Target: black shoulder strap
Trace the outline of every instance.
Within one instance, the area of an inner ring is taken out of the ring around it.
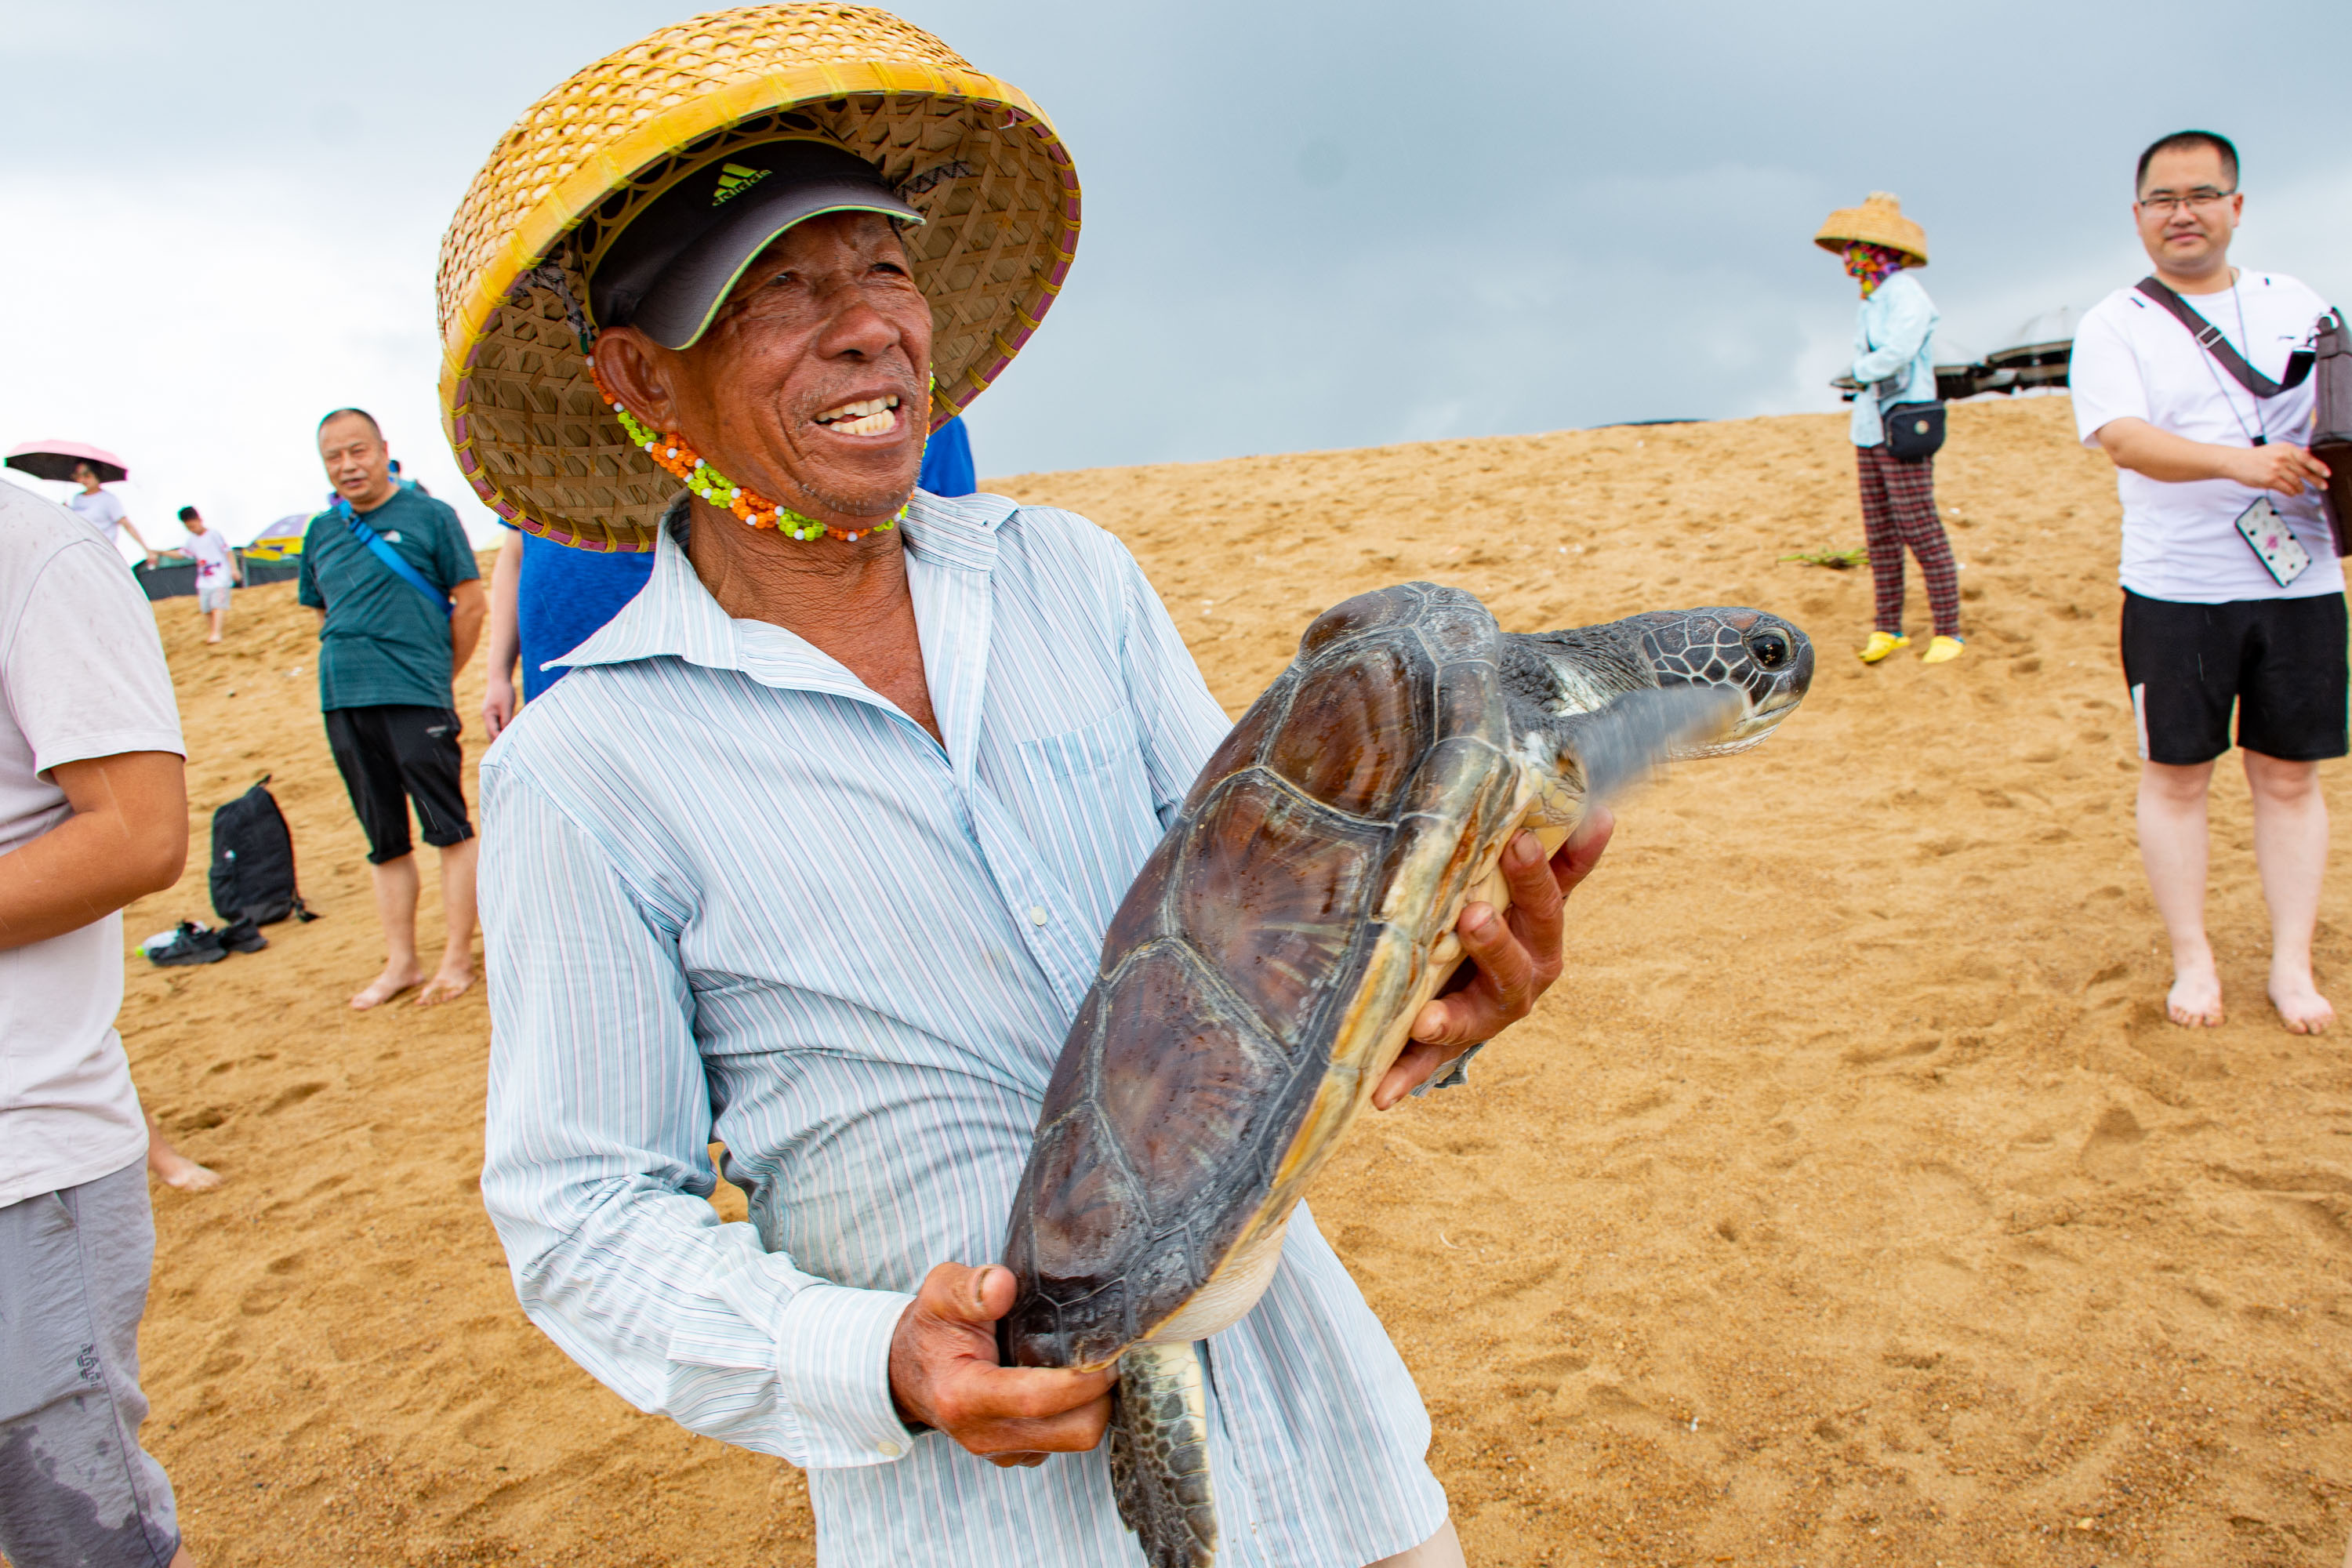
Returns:
[[[2252,366],[2219,330],[2168,287],[2152,275],[2138,282],[2136,289],[2168,311],[2190,331],[2200,345],[2242,387],[2258,399],[2269,399],[2301,384],[2311,373],[2315,357],[2311,349],[2297,349],[2291,353],[2284,381],[2273,381]]]

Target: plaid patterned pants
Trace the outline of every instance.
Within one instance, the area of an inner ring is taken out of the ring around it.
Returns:
[[[1885,445],[1855,448],[1867,550],[1874,576],[1876,629],[1902,636],[1905,593],[1905,547],[1918,559],[1932,613],[1936,636],[1958,636],[1958,595],[1956,564],[1933,500],[1933,459],[1903,460],[1893,458]]]

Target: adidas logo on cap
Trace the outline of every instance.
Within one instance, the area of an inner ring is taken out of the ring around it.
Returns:
[[[714,207],[722,205],[770,175],[771,170],[751,168],[734,163],[728,163],[722,166],[711,203]]]

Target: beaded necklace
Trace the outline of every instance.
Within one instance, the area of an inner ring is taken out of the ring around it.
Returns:
[[[676,433],[660,431],[637,419],[605,383],[591,359],[587,361],[591,380],[625,433],[656,465],[683,481],[689,491],[713,507],[731,511],[751,528],[772,528],[794,540],[811,541],[826,536],[854,542],[870,532],[888,531],[908,515],[904,504],[892,518],[856,531],[831,526],[784,507],[736,484],[709,465]]]

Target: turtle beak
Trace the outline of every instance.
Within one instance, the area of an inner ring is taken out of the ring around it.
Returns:
[[[1727,741],[1733,744],[1743,745],[1762,739],[1780,724],[1797,707],[1801,698],[1777,690],[1766,702],[1758,706],[1732,728]]]
[[[1773,723],[1799,704],[1809,689],[1815,668],[1815,653],[1811,642],[1799,628],[1776,617],[1769,617],[1769,624],[1748,633],[1752,658],[1768,648],[1781,655],[1778,668],[1764,667],[1759,670],[1764,679],[1751,691],[1754,702],[1748,724],[1769,717]]]

